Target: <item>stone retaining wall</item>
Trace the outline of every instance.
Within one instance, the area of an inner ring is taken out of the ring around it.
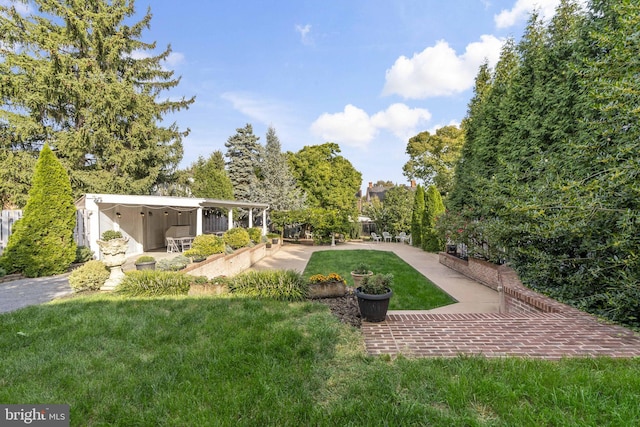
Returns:
[[[211,256],[201,262],[190,265],[182,271],[188,274],[196,276],[204,276],[211,278],[222,276],[233,276],[249,268],[254,264],[266,256],[270,256],[279,250],[282,245],[273,243],[271,248],[267,248],[267,243],[262,243],[253,247],[240,249],[229,255],[220,254]]]
[[[472,258],[465,260],[443,252],[438,254],[440,263],[460,273],[501,293],[501,312],[514,313],[571,313],[577,315],[586,315],[583,312],[538,293],[524,286],[515,271],[506,265],[497,265],[483,260]]]

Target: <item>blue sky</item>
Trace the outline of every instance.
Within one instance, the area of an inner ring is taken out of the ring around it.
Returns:
[[[306,145],[315,145],[330,141],[339,144],[343,155],[362,173],[362,189],[371,181],[389,180],[399,184],[408,182],[401,171],[408,158],[405,151],[408,138],[424,130],[432,131],[447,124],[459,124],[466,112],[478,66],[486,58],[494,65],[505,37],[520,38],[529,13],[537,5],[548,18],[560,0],[339,0],[251,1],[138,0],[135,5],[141,14],[150,4],[153,16],[151,27],[143,36],[144,41],[157,41],[159,48],[171,44],[174,52],[166,64],[183,79],[171,96],[197,96],[190,109],[171,116],[181,128],[191,128],[191,133],[184,141],[184,158],[181,166],[186,167],[201,155],[206,157],[215,150],[225,151],[224,143],[238,128],[250,123],[264,145],[267,126],[273,125],[285,151],[297,151]]]

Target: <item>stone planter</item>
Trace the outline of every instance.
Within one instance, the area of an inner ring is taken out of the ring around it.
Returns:
[[[100,290],[107,291],[114,290],[117,285],[121,282],[124,275],[122,267],[126,259],[126,254],[128,247],[128,238],[119,238],[106,241],[98,240],[97,242],[100,248],[102,255],[102,260],[106,266],[110,269],[110,276]]]
[[[192,284],[188,292],[188,295],[220,295],[225,294],[229,292],[227,285],[223,284]]]
[[[344,296],[347,292],[347,287],[343,282],[337,281],[331,281],[329,282],[314,283],[309,285],[309,298],[333,298],[340,297]]]
[[[373,274],[372,270],[365,274],[356,273],[352,271],[351,273],[350,273],[354,282],[354,288],[357,288],[361,286],[361,283],[364,278],[373,275]]]

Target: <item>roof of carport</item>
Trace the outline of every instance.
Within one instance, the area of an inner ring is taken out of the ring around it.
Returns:
[[[140,195],[99,194],[94,194],[90,193],[83,196],[75,203],[78,208],[83,208],[85,204],[85,199],[93,199],[96,204],[110,204],[136,206],[152,208],[153,207],[169,207],[193,208],[206,207],[213,208],[217,207],[230,209],[235,208],[241,208],[248,209],[252,208],[263,209],[268,209],[269,205],[264,203],[243,202],[239,201],[210,199],[206,198],[197,198],[166,196]]]

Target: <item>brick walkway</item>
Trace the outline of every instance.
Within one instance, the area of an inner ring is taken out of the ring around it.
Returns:
[[[480,313],[476,314],[396,314],[390,313],[384,322],[376,323],[362,322],[362,331],[368,353],[374,355],[388,354],[393,355],[401,354],[407,357],[454,357],[460,355],[481,355],[487,357],[523,357],[549,359],[559,359],[565,357],[595,357],[599,356],[622,357],[640,357],[640,335],[626,328],[600,323],[593,316],[557,313],[519,314]]]

